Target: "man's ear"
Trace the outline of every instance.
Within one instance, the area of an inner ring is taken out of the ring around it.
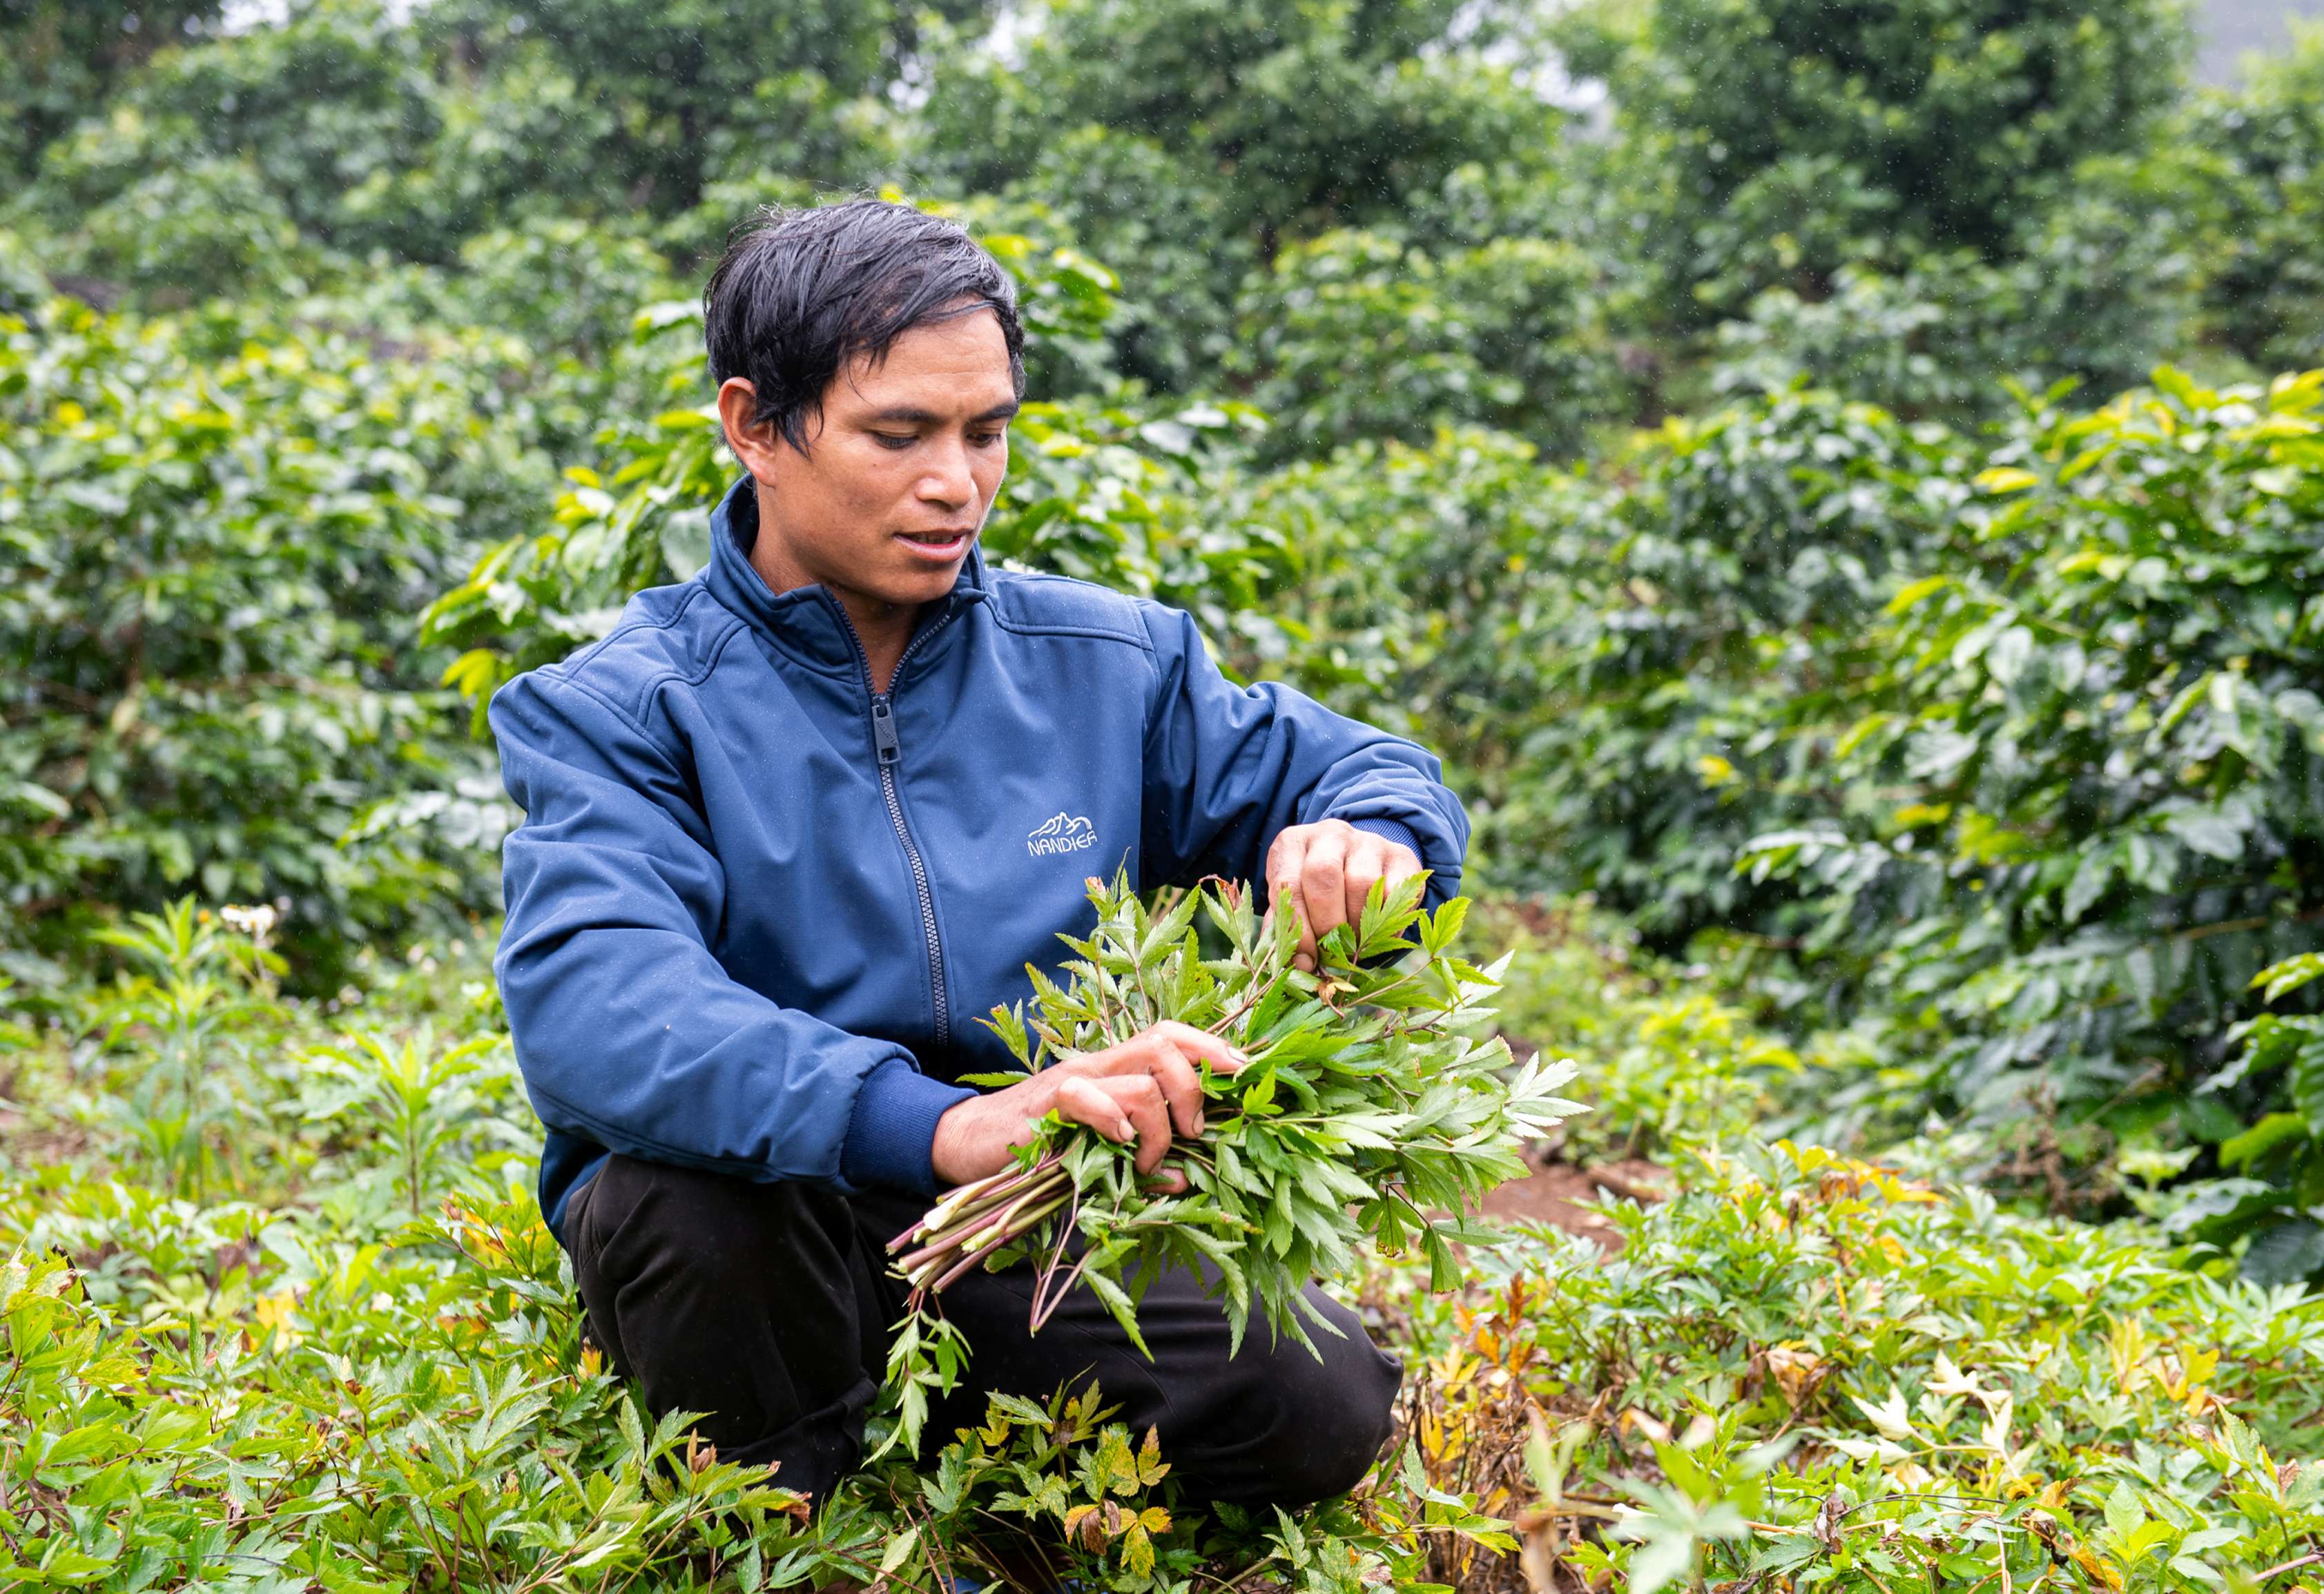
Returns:
[[[776,451],[787,446],[771,422],[756,419],[757,397],[754,385],[748,378],[734,376],[722,382],[715,400],[726,443],[738,459],[752,477],[763,483],[773,479]]]

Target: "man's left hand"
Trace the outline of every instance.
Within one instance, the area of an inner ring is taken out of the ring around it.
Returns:
[[[1356,925],[1372,884],[1384,880],[1391,887],[1422,871],[1421,861],[1410,849],[1338,819],[1290,826],[1279,832],[1268,852],[1266,872],[1270,892],[1270,914],[1296,908],[1303,925],[1295,965],[1311,972],[1315,966],[1317,939],[1341,925]]]

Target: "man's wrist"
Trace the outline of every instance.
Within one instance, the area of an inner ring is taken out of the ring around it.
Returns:
[[[973,1090],[928,1078],[899,1054],[875,1066],[861,1082],[841,1150],[841,1177],[851,1187],[882,1185],[932,1195],[937,1186],[933,1166],[933,1145],[938,1121],[953,1107],[977,1095]]]

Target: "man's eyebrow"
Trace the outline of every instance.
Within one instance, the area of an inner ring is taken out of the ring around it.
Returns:
[[[911,406],[895,406],[875,411],[867,419],[875,423],[924,425],[939,421],[945,418],[932,411]],[[1002,420],[1013,418],[1021,409],[1019,401],[1012,400],[991,407],[971,419],[975,421]]]

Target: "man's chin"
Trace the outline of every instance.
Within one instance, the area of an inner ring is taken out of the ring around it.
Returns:
[[[904,573],[882,573],[885,578],[875,584],[867,583],[857,589],[880,603],[892,607],[915,608],[944,600],[955,587],[964,558],[951,562],[949,568],[927,566]]]

